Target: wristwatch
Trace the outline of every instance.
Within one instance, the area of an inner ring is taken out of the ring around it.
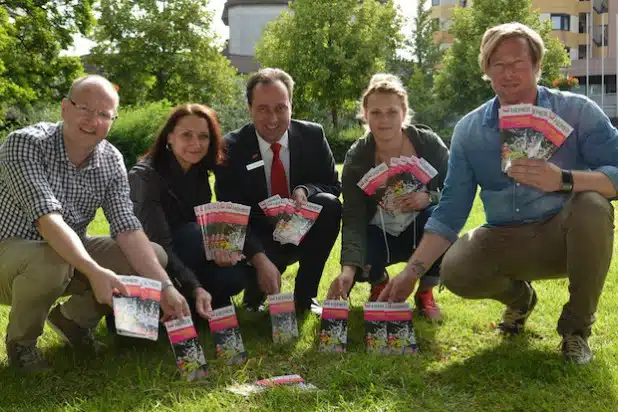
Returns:
[[[562,170],[561,173],[561,184],[560,191],[564,193],[568,193],[572,192],[573,188],[573,176],[571,172],[567,170]]]

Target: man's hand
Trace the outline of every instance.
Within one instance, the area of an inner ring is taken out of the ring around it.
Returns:
[[[209,319],[212,313],[212,298],[210,294],[202,287],[196,288],[194,293],[196,309],[197,313],[204,319]]]
[[[187,316],[190,316],[190,310],[185,299],[174,286],[168,286],[162,291],[160,304],[164,314],[161,321],[165,322],[169,320],[176,319]]]
[[[215,251],[215,258],[214,260],[217,265],[221,267],[225,267],[234,266],[238,261],[242,260],[243,256],[242,256],[241,252],[235,251],[230,253],[226,251],[220,250]]]
[[[411,294],[414,290],[416,282],[427,270],[424,264],[418,260],[413,260],[412,262],[408,263],[401,273],[390,281],[380,295],[377,301],[400,302],[405,301]]]
[[[308,200],[308,194],[306,189],[301,187],[297,187],[293,192],[291,198],[295,201],[297,209],[298,208],[299,208],[306,204]]]
[[[278,269],[264,253],[259,253],[251,260],[256,270],[258,283],[261,291],[268,295],[274,294],[278,294],[280,290],[281,275]]]
[[[396,197],[394,204],[395,209],[401,211],[402,213],[406,213],[414,211],[421,211],[428,207],[431,203],[430,197],[428,192],[412,192],[407,194]]]
[[[510,167],[507,172],[507,175],[519,183],[531,186],[546,192],[552,192],[560,190],[562,179],[561,169],[552,163],[539,159],[518,159],[512,161]]]
[[[97,273],[88,277],[92,290],[98,303],[103,304],[112,305],[112,295],[116,293],[126,296],[129,294],[128,290],[113,271],[101,267]]]
[[[341,273],[338,277],[334,279],[330,286],[327,296],[327,300],[347,299],[350,290],[354,281],[355,273],[355,267],[351,266],[344,266]]]

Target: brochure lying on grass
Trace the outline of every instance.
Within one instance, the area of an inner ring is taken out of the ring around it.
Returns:
[[[273,233],[273,239],[282,244],[291,243],[298,246],[309,231],[317,219],[323,207],[321,205],[309,202],[298,208],[293,200],[274,195],[258,203],[265,215],[271,217],[275,223],[275,229]]]
[[[322,306],[321,323],[319,338],[319,350],[323,352],[345,352],[347,343],[347,328],[349,308],[349,302],[346,300],[325,300]]]
[[[390,234],[396,236],[406,229],[416,217],[418,212],[403,213],[397,209],[396,202],[398,197],[414,192],[426,191],[426,184],[438,174],[437,170],[423,158],[401,156],[390,160],[390,164],[383,163],[370,169],[360,180],[357,184],[367,195],[375,198],[379,204],[379,209],[371,223],[382,227]]]
[[[306,383],[302,377],[298,375],[286,375],[284,376],[280,376],[259,380],[253,383],[245,384],[238,384],[232,385],[226,388],[228,391],[245,396],[248,396],[252,394],[262,392],[274,387],[288,387],[303,391],[310,390],[317,390],[317,387],[310,383]]]
[[[399,303],[369,302],[364,305],[365,335],[367,347],[367,352],[371,353],[390,354],[408,354],[417,352],[418,348],[412,322],[412,313],[409,304],[405,302]]]
[[[570,134],[574,130],[569,124],[549,109],[528,104],[520,104],[501,107],[499,111],[499,125],[502,142],[502,170],[507,172],[512,160],[524,158],[548,160]]]
[[[177,367],[182,377],[189,381],[200,379],[207,375],[207,363],[201,346],[199,342],[197,333],[190,316],[166,322],[165,324],[175,357]]]
[[[294,301],[294,294],[290,292],[288,293],[282,293],[268,296],[268,304],[271,321],[273,342],[278,343],[285,343],[298,338],[299,334],[297,324]]]
[[[228,253],[238,252],[242,253],[245,240],[250,211],[250,206],[243,205],[230,202],[214,202],[194,207],[196,219],[201,229],[203,237],[205,253],[208,260],[214,260],[216,251],[224,251]]]
[[[112,300],[116,331],[119,335],[152,340],[157,340],[158,334],[160,304],[161,284],[159,281],[136,276],[119,276],[120,281],[126,286],[129,293],[129,296],[114,295]]]
[[[240,332],[239,325],[234,306],[230,305],[214,311],[212,316],[209,320],[209,326],[215,342],[217,356],[226,360],[228,364],[235,364],[243,362],[246,358],[246,353]]]

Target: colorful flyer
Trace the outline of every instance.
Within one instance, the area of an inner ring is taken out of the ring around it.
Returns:
[[[238,321],[233,304],[219,309],[214,311],[212,316],[209,320],[209,326],[215,342],[217,357],[225,359],[228,364],[235,364],[243,362],[246,358],[246,353],[240,331]]]
[[[128,296],[116,295],[112,297],[113,310],[116,330],[119,335],[140,338],[146,335],[140,320],[141,310],[140,304],[141,296],[141,282],[139,277],[135,276],[117,276],[125,286],[128,291]]]
[[[387,324],[388,344],[391,354],[412,354],[418,351],[417,343],[412,321],[412,312],[410,306],[406,301],[401,303],[394,303],[390,304],[387,310]]]
[[[322,306],[321,324],[319,338],[319,350],[323,352],[345,352],[347,344],[347,330],[349,307],[349,302],[346,300],[325,300]]]
[[[299,334],[297,325],[293,293],[282,293],[275,295],[269,295],[268,300],[269,310],[271,321],[273,342],[278,343],[286,343],[298,338]]]
[[[183,378],[189,381],[200,379],[206,376],[208,372],[207,367],[207,363],[201,346],[198,339],[198,336],[190,316],[166,322],[165,324],[175,357],[178,370]]]
[[[152,340],[157,340],[158,336],[160,313],[161,282],[156,280],[145,278],[141,278],[140,307],[140,318],[142,323],[146,338]]]
[[[388,337],[387,326],[388,320],[386,311],[389,305],[388,303],[382,302],[369,302],[364,304],[365,339],[368,353],[386,354],[390,353],[390,349],[388,345]]]

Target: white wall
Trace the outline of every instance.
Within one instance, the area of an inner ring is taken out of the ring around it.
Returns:
[[[288,7],[284,5],[266,5],[262,6],[251,6],[233,7],[228,10],[229,32],[229,52],[232,54],[253,56],[255,43],[259,40],[264,27],[269,21],[273,20],[283,11]]]

